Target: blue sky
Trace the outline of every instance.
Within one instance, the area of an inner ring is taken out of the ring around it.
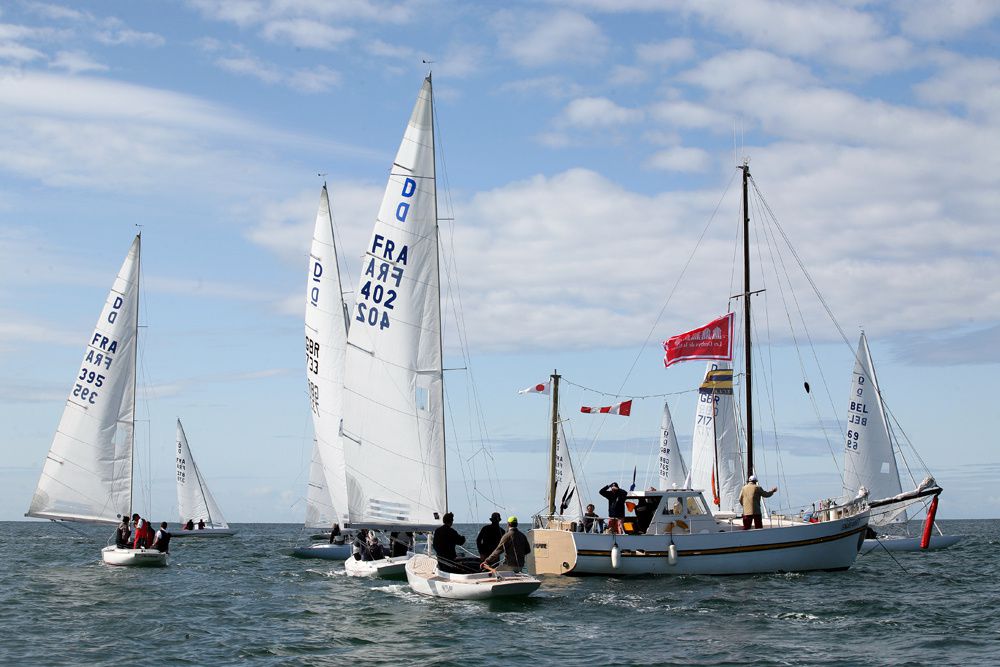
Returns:
[[[659,341],[726,311],[738,214],[734,167],[746,155],[763,194],[851,342],[846,346],[807,287],[786,313],[777,283],[767,281],[758,316],[781,346],[764,364],[773,371],[762,429],[777,433],[780,452],[765,443],[760,466],[792,505],[840,492],[836,468],[858,326],[868,333],[883,390],[901,426],[946,491],[939,512],[945,518],[1000,517],[1000,458],[991,379],[1000,362],[1000,189],[1000,63],[997,52],[1000,7],[991,2],[672,2],[600,0],[495,3],[327,1],[316,0],[57,3],[10,1],[0,8],[0,412],[3,426],[0,519],[18,519],[27,507],[82,349],[138,224],[144,237],[139,467],[152,516],[174,520],[173,420],[182,418],[196,458],[231,521],[301,521],[312,431],[303,368],[303,281],[322,173],[330,185],[347,286],[353,285],[388,170],[423,76],[433,67],[437,108],[443,236],[459,290],[476,394],[472,401],[468,373],[449,371],[450,501],[460,521],[485,519],[495,506],[525,516],[544,505],[546,400],[515,395],[556,368],[566,376],[563,409],[589,497],[605,482],[650,469],[663,398],[637,399],[630,419],[578,415],[578,406],[617,400],[595,393],[668,397],[682,443],[690,440],[700,363],[662,369]],[[824,372],[806,371],[826,429],[815,426],[814,407],[802,391],[800,358],[775,326],[801,310]],[[446,367],[466,366],[449,327]]]

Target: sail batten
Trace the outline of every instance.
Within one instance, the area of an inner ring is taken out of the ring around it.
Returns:
[[[134,426],[138,298],[140,253],[140,238],[137,234],[118,273],[93,332],[84,347],[84,354],[68,398],[26,516],[59,520],[117,524],[119,516],[131,512],[132,490],[132,458]]]

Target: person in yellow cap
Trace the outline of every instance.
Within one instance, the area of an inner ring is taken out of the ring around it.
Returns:
[[[485,569],[489,563],[496,562],[500,554],[504,554],[504,569],[516,572],[521,572],[525,563],[525,557],[531,551],[527,536],[518,530],[518,521],[516,516],[508,517],[508,529],[493,552],[483,559],[481,566]]]

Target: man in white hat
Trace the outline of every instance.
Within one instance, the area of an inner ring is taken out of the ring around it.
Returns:
[[[744,530],[749,530],[752,522],[754,528],[763,528],[762,520],[761,497],[766,498],[771,496],[778,491],[778,487],[773,487],[770,491],[766,491],[759,487],[757,478],[755,474],[751,474],[748,479],[748,483],[741,490],[739,499],[743,510],[742,518]]]

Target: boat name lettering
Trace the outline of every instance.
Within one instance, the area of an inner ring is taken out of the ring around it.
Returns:
[[[80,383],[76,383],[72,395],[94,405],[99,394],[87,387],[82,386]]]
[[[376,260],[371,258],[365,271],[365,275],[387,284],[389,277],[395,282],[395,286],[399,287],[404,270],[400,267],[391,265],[387,262],[380,262],[377,274],[375,268]]]
[[[854,518],[849,520],[843,521],[841,524],[841,530],[848,530],[856,527],[860,524],[861,518]]]
[[[387,328],[391,325],[386,311],[381,311],[381,318],[379,308],[375,306],[369,306],[364,303],[357,303],[357,314],[355,318],[356,321],[367,323],[371,326],[378,326],[380,330]]]
[[[88,371],[87,366],[81,369],[80,374],[77,379],[86,383],[95,385],[95,387],[102,387],[105,379],[106,379],[104,375],[98,374],[93,371]]]
[[[855,430],[849,429],[847,432],[847,449],[856,451],[858,447],[859,432]]]
[[[113,324],[117,317],[119,310],[123,304],[123,298],[120,296],[116,296],[112,306],[112,311],[108,313],[107,319],[108,323]]]
[[[319,259],[314,259],[311,274],[311,278],[315,285],[311,286],[309,297],[311,305],[316,306],[318,305],[320,293],[320,280],[324,271],[322,263]]]
[[[404,197],[412,197],[416,189],[416,183],[414,179],[410,178],[406,178],[404,181],[402,190],[400,194]],[[396,214],[397,221],[405,222],[410,206],[409,202],[401,202],[397,205]]]
[[[186,460],[178,455],[176,462],[176,480],[181,483],[186,483]],[[181,447],[180,443],[178,443],[178,450],[180,451]]]
[[[110,368],[113,358],[110,356],[96,351],[92,349],[88,349],[87,355],[85,359],[85,363],[93,364],[97,366],[103,366],[106,370]]]
[[[318,415],[319,413],[319,390],[318,386],[310,380],[307,380],[308,385],[312,411]]]
[[[118,345],[118,342],[107,337],[99,332],[95,332],[92,338],[91,346],[97,347],[110,354],[116,353]]]
[[[868,414],[866,403],[860,402],[850,401],[850,411],[857,412],[864,414]]]
[[[403,245],[395,259],[393,256],[396,250],[396,244],[393,240],[376,233],[373,238],[370,254],[374,256],[379,256],[389,261],[394,261],[399,264],[406,265],[408,258],[408,246]]]

